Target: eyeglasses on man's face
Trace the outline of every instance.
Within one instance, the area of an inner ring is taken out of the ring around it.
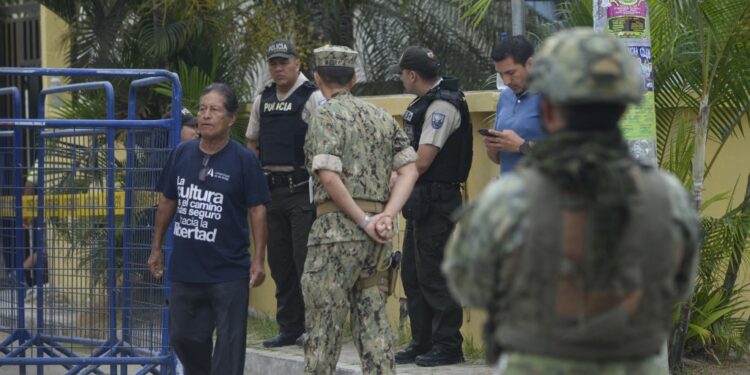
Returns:
[[[210,155],[205,155],[202,161],[202,167],[199,171],[198,177],[199,181],[203,182],[206,181],[207,175],[209,170],[207,166],[210,159]]]

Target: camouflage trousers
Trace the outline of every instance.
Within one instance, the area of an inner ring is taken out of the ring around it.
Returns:
[[[502,354],[498,364],[497,375],[620,375],[669,375],[666,344],[659,354],[639,360],[610,362],[594,362],[573,360],[537,355],[513,352]]]
[[[305,308],[305,317],[307,337],[305,344],[305,374],[334,374],[342,346],[342,334],[347,315],[351,313],[352,336],[361,361],[363,374],[395,374],[395,366],[393,348],[393,336],[385,309],[386,295],[376,287],[359,290],[354,284],[361,277],[367,277],[375,274],[380,246],[371,241],[353,241],[309,246],[301,283]]]

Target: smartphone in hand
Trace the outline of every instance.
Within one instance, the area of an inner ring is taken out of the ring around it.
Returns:
[[[477,131],[483,136],[496,137],[496,135],[490,133],[489,131],[490,129],[485,128],[481,128]]]

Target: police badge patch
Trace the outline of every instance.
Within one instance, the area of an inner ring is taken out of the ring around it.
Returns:
[[[433,112],[431,119],[431,124],[433,129],[440,129],[443,125],[444,124],[446,115],[443,113],[437,112]]]

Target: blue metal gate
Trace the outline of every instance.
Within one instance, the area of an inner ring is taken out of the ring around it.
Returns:
[[[168,153],[179,139],[182,89],[176,74],[161,70],[36,69],[0,68],[0,75],[25,76],[97,77],[100,81],[56,86],[41,90],[38,119],[21,119],[21,95],[16,87],[0,88],[0,95],[10,95],[14,103],[13,118],[0,119],[0,288],[0,366],[17,366],[23,375],[32,365],[40,375],[54,366],[69,373],[121,374],[173,373],[175,359],[169,348],[166,301],[169,295],[168,282],[151,277],[146,262],[149,255],[157,199],[154,185]],[[49,119],[45,114],[45,99],[52,95],[92,90],[102,93],[107,119]],[[136,96],[138,89],[163,83],[171,84],[171,114],[168,119],[136,120]],[[112,77],[129,81],[128,119],[115,119]],[[24,166],[22,139],[23,131],[32,131],[36,141],[34,162]],[[164,254],[171,255],[171,237],[167,236]]]

